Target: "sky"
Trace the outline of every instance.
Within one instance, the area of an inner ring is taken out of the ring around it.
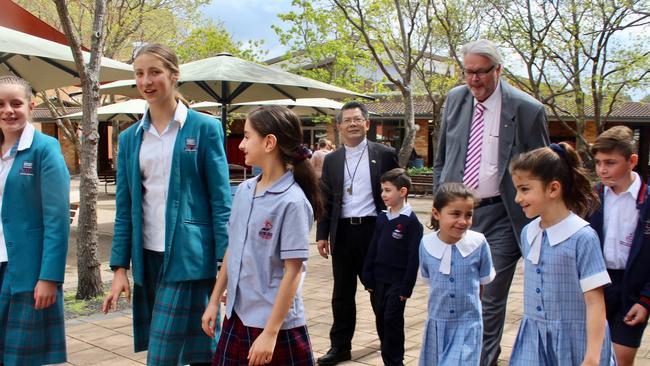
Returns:
[[[215,21],[220,21],[224,23],[226,28],[232,35],[235,40],[244,42],[250,39],[257,40],[264,40],[263,48],[268,51],[267,59],[280,56],[286,52],[286,48],[279,43],[279,39],[271,28],[272,23],[282,27],[282,22],[277,16],[278,13],[286,13],[292,9],[291,0],[213,0],[211,4],[205,7],[205,16]]]

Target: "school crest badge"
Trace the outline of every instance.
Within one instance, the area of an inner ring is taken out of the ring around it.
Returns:
[[[197,150],[197,145],[196,138],[192,137],[189,137],[185,139],[185,146],[184,151],[189,152],[196,152]]]
[[[392,237],[399,240],[400,239],[402,239],[404,234],[403,233],[403,225],[401,224],[397,224],[395,229],[392,234]]]
[[[269,240],[273,237],[273,232],[271,231],[273,227],[272,223],[269,220],[265,220],[264,225],[264,226],[258,233],[260,238],[265,240]]]
[[[650,235],[650,219],[645,221],[644,230],[644,235]]]
[[[34,175],[33,170],[33,162],[31,161],[24,161],[22,166],[19,171],[19,174],[25,176],[32,176]]]

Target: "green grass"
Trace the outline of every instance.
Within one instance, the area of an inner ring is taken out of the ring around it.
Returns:
[[[100,312],[103,303],[104,295],[88,300],[78,300],[75,298],[76,294],[76,290],[64,291],[64,311],[66,319],[70,319],[94,314]]]

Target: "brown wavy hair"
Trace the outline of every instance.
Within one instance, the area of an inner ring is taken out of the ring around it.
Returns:
[[[584,217],[594,212],[600,204],[599,199],[592,186],[586,171],[578,154],[568,143],[562,143],[536,149],[520,155],[512,161],[509,168],[511,175],[521,172],[526,172],[543,182],[545,187],[553,181],[558,181],[562,188],[562,199],[569,209],[580,216]]]
[[[317,176],[308,158],[301,153],[303,137],[303,133],[300,120],[296,114],[288,108],[280,106],[262,106],[255,109],[248,114],[247,118],[252,128],[262,136],[273,135],[277,138],[277,146],[279,150],[281,158],[285,165],[293,170],[294,179],[303,191],[305,195],[312,207],[315,220],[321,219],[323,212],[323,208],[319,188]]]

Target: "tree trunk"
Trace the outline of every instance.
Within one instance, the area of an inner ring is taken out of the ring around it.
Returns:
[[[412,92],[409,85],[405,85],[402,89],[402,94],[405,106],[404,129],[404,138],[398,156],[399,165],[404,168],[406,167],[410,159],[411,153],[414,147],[415,137],[416,132],[415,129],[415,119]]]
[[[76,299],[89,299],[103,294],[102,282],[100,272],[100,263],[97,256],[98,239],[97,228],[97,217],[96,204],[98,195],[97,156],[99,136],[98,132],[97,109],[99,102],[99,85],[96,78],[89,82],[95,86],[83,94],[83,111],[82,134],[83,138],[82,142],[79,220],[78,224],[77,245],[78,285]]]
[[[88,299],[103,295],[103,291],[100,273],[100,263],[97,257],[97,248],[98,244],[96,203],[98,194],[97,157],[97,150],[99,137],[98,128],[97,109],[100,103],[99,86],[99,76],[104,38],[104,24],[107,0],[96,0],[94,12],[90,58],[87,62],[83,58],[80,41],[74,29],[65,0],[54,0],[61,23],[71,48],[77,70],[80,76],[83,95],[82,137],[81,146],[80,202],[77,241],[78,285],[76,299]]]

